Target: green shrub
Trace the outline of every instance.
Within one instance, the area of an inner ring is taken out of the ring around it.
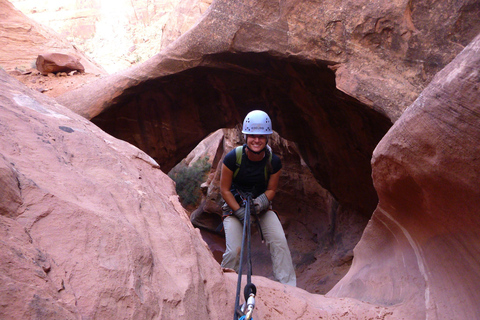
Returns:
[[[174,167],[168,174],[176,183],[176,191],[180,198],[181,203],[184,207],[193,206],[197,206],[198,202],[201,198],[201,192],[200,185],[205,181],[207,173],[208,173],[212,165],[208,162],[209,156],[198,159],[198,160],[190,166],[185,165],[183,162]]]

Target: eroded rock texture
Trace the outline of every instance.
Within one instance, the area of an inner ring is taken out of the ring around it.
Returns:
[[[347,276],[330,292],[329,296],[347,296],[382,305],[411,304],[417,319],[475,319],[480,317],[478,284],[480,280],[480,233],[480,215],[478,182],[480,178],[480,149],[478,143],[480,136],[480,35],[451,63],[437,75],[416,101],[402,116],[377,146],[372,160],[374,183],[379,195],[379,204],[355,252],[354,262]]]

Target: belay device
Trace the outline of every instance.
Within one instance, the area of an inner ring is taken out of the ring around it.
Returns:
[[[251,277],[252,271],[250,237],[251,239],[251,211],[252,195],[247,193],[245,203],[245,215],[243,228],[243,232],[241,252],[239,270],[238,275],[236,297],[234,315],[233,320],[247,320],[252,319],[255,303],[256,287],[251,281]],[[247,264],[248,268],[247,273],[247,284],[245,285],[244,292],[245,303],[240,308],[239,304],[241,285],[244,251],[246,247],[247,253]]]

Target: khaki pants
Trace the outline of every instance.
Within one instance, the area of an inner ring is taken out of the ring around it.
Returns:
[[[260,215],[260,224],[263,234],[265,240],[270,252],[273,266],[273,274],[276,280],[287,285],[296,286],[296,276],[292,261],[290,252],[282,226],[275,212],[269,210]],[[226,250],[223,256],[222,267],[234,269],[238,273],[240,259],[241,247],[243,232],[243,223],[236,217],[232,215],[225,218],[223,222],[226,238]]]

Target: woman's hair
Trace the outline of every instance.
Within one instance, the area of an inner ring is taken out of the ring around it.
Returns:
[[[266,166],[268,175],[270,176],[270,175],[273,171],[273,169],[271,161],[269,161],[270,157],[272,153],[272,151],[271,147],[267,144],[265,150],[265,157],[267,158],[267,162]]]

